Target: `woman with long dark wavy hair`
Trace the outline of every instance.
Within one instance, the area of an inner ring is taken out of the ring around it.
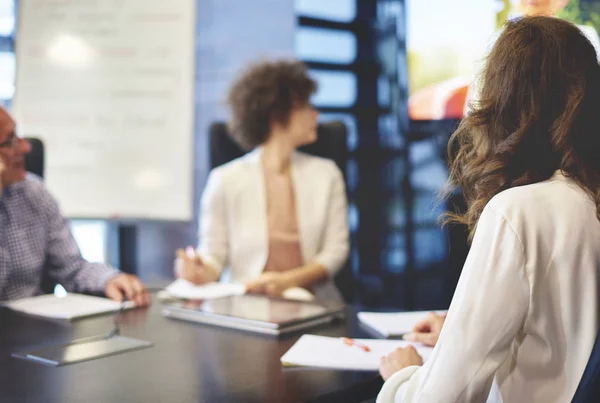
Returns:
[[[409,338],[436,345],[431,357],[425,365],[413,348],[400,349],[381,359],[380,373],[386,381],[378,399],[382,402],[485,402],[496,379],[495,396],[506,402],[569,402],[574,394],[590,355],[599,326],[600,214],[600,68],[594,48],[577,27],[558,18],[530,17],[508,23],[489,55],[483,76],[480,99],[453,135],[450,142],[451,184],[462,189],[468,208],[464,215],[450,216],[449,220],[468,225],[472,246],[446,319],[433,315],[424,321]]]

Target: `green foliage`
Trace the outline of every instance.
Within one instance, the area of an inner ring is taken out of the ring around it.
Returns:
[[[496,14],[496,29],[501,29],[504,25],[508,18],[509,17],[512,5],[511,4],[511,0],[503,0],[503,5],[504,3],[503,9]]]
[[[566,8],[560,11],[557,16],[578,25],[586,25],[594,27],[600,33],[600,3],[596,2],[589,2],[578,0],[570,0]]]

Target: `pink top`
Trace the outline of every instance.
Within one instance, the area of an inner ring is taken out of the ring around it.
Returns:
[[[264,271],[283,271],[293,269],[302,266],[303,262],[296,213],[294,190],[291,175],[263,170],[265,182],[269,241],[269,252]]]

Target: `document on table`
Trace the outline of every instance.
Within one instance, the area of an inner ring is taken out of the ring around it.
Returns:
[[[359,321],[383,337],[398,336],[412,332],[414,327],[418,322],[426,317],[431,311],[414,311],[410,312],[395,312],[391,313],[371,312],[359,312],[358,317]],[[448,311],[437,311],[438,314],[444,314]]]
[[[121,307],[121,303],[105,298],[93,296],[71,293],[69,293],[62,297],[57,297],[53,294],[44,295],[16,300],[4,303],[3,305],[15,311],[44,318],[71,320],[94,315],[118,311]],[[135,307],[135,303],[130,301],[125,303],[125,309],[129,309]]]
[[[329,337],[313,335],[303,335],[281,358],[282,366],[303,366],[328,369],[362,371],[378,371],[381,357],[400,347],[405,347],[412,344],[425,361],[430,357],[433,348],[418,344],[395,340],[359,339],[353,340],[360,345],[367,346],[370,351],[366,351],[356,345],[347,345],[342,337]]]
[[[241,295],[245,293],[245,286],[242,284],[213,282],[202,285],[197,285],[186,280],[182,279],[178,279],[166,287],[165,291],[172,297],[183,299],[204,300],[236,295]]]

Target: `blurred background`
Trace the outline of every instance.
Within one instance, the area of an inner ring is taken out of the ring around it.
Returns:
[[[441,228],[437,220],[446,209],[461,210],[460,194],[452,196],[450,202],[441,201],[438,196],[447,178],[445,155],[448,138],[466,109],[470,84],[492,38],[506,20],[519,14],[520,0],[196,0],[196,14],[193,203],[195,215],[192,221],[112,220],[72,219],[72,227],[84,256],[91,261],[107,261],[137,275],[149,283],[172,279],[173,252],[176,248],[197,243],[197,207],[208,172],[208,137],[210,124],[227,118],[224,97],[229,84],[245,65],[260,58],[295,57],[306,62],[320,89],[313,100],[323,121],[342,120],[349,129],[347,148],[349,153],[346,182],[349,202],[349,220],[352,236],[351,266],[355,301],[366,306],[386,306],[404,309],[431,309],[448,307],[468,249],[464,229],[451,227]],[[15,90],[15,75],[19,68],[14,51],[19,45],[19,4],[34,0],[0,0],[0,100],[10,110]],[[571,0],[559,15],[581,25],[600,27],[600,4],[592,1]]]

